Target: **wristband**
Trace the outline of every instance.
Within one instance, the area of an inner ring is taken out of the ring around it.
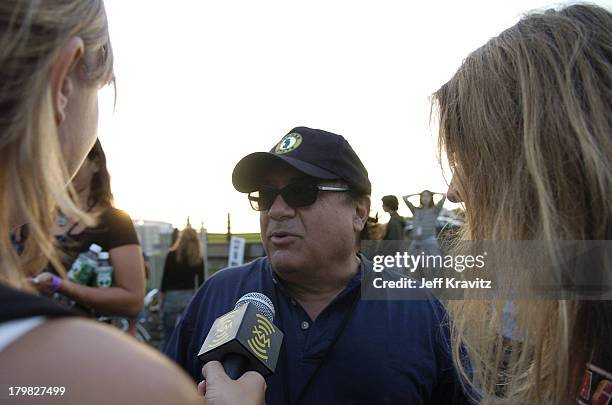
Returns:
[[[53,290],[51,291],[57,292],[59,289],[62,283],[62,279],[60,277],[53,275],[52,278],[50,288]]]

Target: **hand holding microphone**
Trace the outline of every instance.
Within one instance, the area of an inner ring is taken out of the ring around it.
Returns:
[[[265,396],[266,384],[262,375],[253,371],[248,371],[235,381],[229,378],[225,372],[222,365],[217,361],[211,361],[204,365],[202,372],[205,379],[198,386],[198,390],[204,397],[206,405],[263,405],[265,402]]]
[[[205,380],[198,385],[198,390],[204,395],[207,404],[223,405],[244,404],[264,404],[266,384],[263,377],[274,373],[284,334],[273,325],[274,307],[269,298],[262,293],[252,292],[240,297],[233,310],[216,319],[203,344],[198,356],[205,365],[202,370]]]

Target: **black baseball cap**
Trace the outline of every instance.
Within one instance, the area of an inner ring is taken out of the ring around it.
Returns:
[[[349,186],[362,193],[371,194],[371,184],[369,180],[367,171],[359,158],[346,139],[340,135],[321,130],[304,127],[296,127],[286,135],[268,152],[255,152],[244,157],[235,166],[232,176],[232,183],[236,190],[246,193],[256,191],[261,185],[261,179],[271,165],[280,161],[311,177],[329,180],[341,179],[347,182]]]

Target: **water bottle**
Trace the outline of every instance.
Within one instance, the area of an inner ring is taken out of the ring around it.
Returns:
[[[109,261],[109,252],[101,252],[98,256],[98,265],[96,269],[96,280],[95,285],[100,288],[109,288],[112,284],[112,275],[113,269]]]
[[[97,244],[92,244],[87,252],[84,252],[80,254],[72,265],[67,275],[68,280],[85,285],[89,284],[95,274],[98,263],[98,256],[103,249]]]

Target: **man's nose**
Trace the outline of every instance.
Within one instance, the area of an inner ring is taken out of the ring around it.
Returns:
[[[295,209],[287,204],[280,194],[275,197],[273,202],[268,211],[268,216],[276,220],[279,220],[284,218],[291,217],[295,215]]]

